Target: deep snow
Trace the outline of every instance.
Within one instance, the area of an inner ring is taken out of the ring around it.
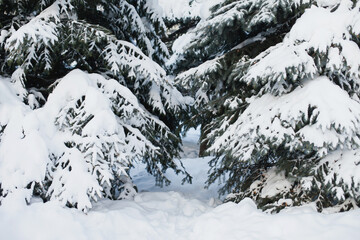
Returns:
[[[247,199],[238,204],[230,203],[224,204],[214,208],[199,200],[188,198],[177,192],[149,192],[138,194],[134,201],[123,200],[115,202],[103,201],[95,206],[93,210],[86,215],[73,209],[64,209],[52,203],[36,203],[29,207],[24,206],[13,209],[0,208],[1,219],[0,228],[2,239],[74,239],[78,240],[85,239],[152,239],[197,239],[279,239],[357,239],[359,235],[360,211],[327,215],[315,213],[311,207],[296,208],[276,215],[268,215],[258,211],[251,200]]]
[[[115,201],[103,200],[95,204],[92,210],[87,215],[75,209],[63,208],[54,202],[44,203],[35,201],[29,206],[15,198],[7,199],[0,208],[0,225],[1,239],[30,240],[74,239],[78,240],[85,239],[136,239],[163,240],[176,239],[239,239],[243,240],[250,239],[295,239],[317,239],[357,239],[360,233],[360,210],[334,214],[321,214],[316,212],[315,207],[311,205],[287,209],[276,215],[266,214],[258,210],[252,200],[246,199],[238,204],[231,203],[221,204],[216,193],[218,186],[211,186],[208,191],[203,188],[208,168],[207,164],[208,158],[183,158],[184,165],[193,176],[194,184],[181,185],[181,176],[177,176],[170,170],[166,173],[173,182],[170,186],[162,188],[154,187],[155,180],[145,172],[140,164],[131,172],[140,192],[133,201],[127,200]],[[196,151],[196,131],[194,131],[184,139],[189,149],[185,154]]]

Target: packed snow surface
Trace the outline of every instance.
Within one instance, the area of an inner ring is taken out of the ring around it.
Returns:
[[[5,204],[0,209],[0,229],[3,239],[44,239],[48,240],[55,239],[74,239],[78,240],[85,239],[165,239],[243,239],[300,239],[355,239],[360,233],[360,210],[335,214],[320,214],[315,211],[314,207],[310,206],[289,209],[275,215],[266,214],[257,209],[252,200],[246,199],[238,204],[230,203],[214,206],[214,201],[205,202],[188,196],[180,192],[171,191],[167,192],[143,192],[138,194],[133,201],[126,200],[118,201],[105,200],[100,202],[86,215],[74,209],[63,208],[51,202],[45,204],[37,202],[27,206],[23,205]],[[194,162],[200,159],[193,159]]]
[[[114,239],[146,239],[153,240],[184,239],[205,240],[218,239],[263,239],[272,240],[291,239],[295,240],[312,239],[355,239],[360,233],[360,210],[334,214],[323,214],[317,213],[313,205],[286,209],[280,213],[273,215],[264,213],[257,209],[252,200],[246,199],[238,204],[232,203],[221,204],[216,192],[219,186],[215,185],[207,190],[203,188],[208,168],[207,162],[211,158],[183,158],[183,164],[194,177],[192,185],[186,184],[181,186],[181,176],[177,176],[170,170],[166,173],[172,181],[171,185],[163,188],[155,187],[153,177],[148,175],[139,163],[131,173],[140,191],[133,200],[125,200],[117,201],[103,200],[95,204],[92,210],[87,215],[75,209],[63,208],[55,202],[43,203],[39,201],[33,201],[30,206],[26,206],[20,195],[5,199],[0,207],[0,230],[3,239],[23,240],[32,239],[42,240],[63,239],[85,240]],[[192,131],[184,140],[190,142],[195,140],[196,131]],[[197,145],[193,142],[194,151]]]

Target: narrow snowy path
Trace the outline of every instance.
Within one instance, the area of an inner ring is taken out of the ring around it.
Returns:
[[[69,239],[79,240],[124,239],[138,240],[145,239],[151,240],[188,239],[198,240],[223,239],[269,239],[292,239],[296,240],[311,239],[317,240],[322,239],[357,239],[360,235],[360,210],[337,214],[319,214],[310,206],[291,209],[276,215],[269,215],[259,211],[251,200],[247,199],[238,204],[228,203],[214,206],[214,201],[202,201],[180,192],[171,191],[167,192],[140,192],[133,201],[124,200],[120,201],[111,201],[107,200],[97,203],[91,211],[86,215],[74,209],[64,209],[54,203],[34,203],[30,206],[7,203],[0,207],[0,225],[1,239],[28,240],[34,239],[38,240]]]
[[[124,200],[118,201],[103,200],[95,204],[92,210],[86,215],[74,209],[66,209],[59,206],[55,203],[45,203],[35,202],[29,206],[10,200],[0,206],[0,239],[8,240],[65,240],[69,239],[80,240],[124,239],[137,240],[203,240],[232,239],[251,240],[257,239],[278,240],[305,240],[359,239],[360,233],[360,210],[336,214],[318,214],[312,206],[307,206],[289,209],[275,215],[266,214],[258,210],[250,199],[246,199],[239,204],[229,203],[221,204],[217,197],[218,186],[211,186],[207,191],[203,188],[208,169],[207,162],[210,158],[184,158],[183,163],[194,178],[193,184],[181,185],[181,176],[177,176],[170,171],[166,173],[172,181],[171,185],[164,188],[154,187],[154,178],[139,168],[131,173],[140,191],[133,201]],[[192,157],[194,153],[191,142],[185,156]]]
[[[181,160],[187,170],[193,178],[192,184],[186,183],[182,184],[183,175],[176,175],[171,169],[166,172],[167,177],[171,180],[171,184],[168,186],[158,187],[160,186],[155,186],[155,178],[143,170],[145,166],[138,165],[131,172],[133,179],[139,190],[139,192],[164,192],[175,191],[180,193],[186,197],[190,198],[194,198],[204,202],[211,201],[221,202],[218,199],[218,193],[219,185],[213,185],[206,189],[204,188],[208,170],[208,162],[211,158],[208,157],[204,158],[184,158]]]

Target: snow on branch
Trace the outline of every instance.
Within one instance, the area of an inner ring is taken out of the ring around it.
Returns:
[[[352,3],[349,7],[348,1],[342,1],[339,7],[334,12],[333,10],[314,6],[306,11],[301,18],[297,21],[282,43],[270,48],[249,62],[250,66],[246,74],[237,78],[241,81],[247,84],[261,89],[260,94],[271,92],[276,95],[286,93],[292,90],[292,87],[302,83],[301,81],[308,78],[312,78],[317,75],[326,75],[331,79],[338,82],[339,86],[351,93],[360,87],[360,76],[359,72],[360,64],[360,50],[357,44],[353,40],[353,35],[349,30],[354,28],[353,26],[359,12],[359,7],[352,9]],[[239,61],[239,65],[244,64]]]
[[[92,70],[97,66],[101,64],[111,72],[113,76],[120,80],[124,77],[129,79],[128,83],[132,86],[133,93],[148,95],[144,99],[152,109],[164,114],[169,111],[178,112],[187,108],[192,99],[182,96],[173,86],[166,76],[165,70],[149,56],[144,54],[139,47],[128,41],[118,39],[111,31],[98,25],[88,23],[77,18],[73,7],[68,1],[58,0],[16,31],[11,32],[5,40],[5,48],[9,55],[7,60],[10,65],[19,68],[13,78],[14,82],[18,81],[19,85],[23,85],[29,72],[43,71],[48,72],[55,71],[54,65],[57,61],[53,58],[61,56],[65,59],[65,68],[72,69],[72,64],[79,65],[88,70]],[[154,44],[145,36],[149,30],[133,5],[122,0],[120,5],[130,11],[129,15],[134,22],[129,23],[133,28],[134,34],[143,34],[150,48]],[[119,11],[126,11],[120,7]]]
[[[266,94],[259,98],[254,98],[248,99],[249,105],[236,122],[228,126],[220,127],[226,130],[220,136],[216,137],[209,151],[228,153],[240,161],[257,161],[252,157],[257,156],[258,160],[259,158],[268,154],[269,149],[275,149],[280,146],[284,146],[290,152],[302,152],[306,155],[307,144],[313,146],[316,150],[319,157],[323,157],[330,151],[340,148],[350,149],[360,146],[360,140],[359,136],[360,126],[360,112],[359,103],[350,99],[348,94],[333,83],[326,77],[320,77],[316,79],[307,81],[304,86],[296,88],[293,92],[287,94],[280,97],[276,97],[270,94]],[[214,129],[210,136],[216,136],[217,132]]]
[[[62,205],[72,206],[86,212],[91,208],[92,202],[105,197],[114,198],[120,198],[127,197],[120,190],[125,186],[129,190],[128,170],[132,165],[134,161],[147,161],[157,167],[152,174],[163,175],[161,168],[157,166],[159,159],[172,159],[172,153],[160,150],[172,145],[171,139],[176,137],[164,123],[155,116],[147,111],[139,102],[136,96],[127,88],[114,79],[106,79],[98,74],[89,74],[79,70],[73,70],[59,81],[43,107],[33,110],[29,108],[18,99],[10,94],[10,99],[6,94],[7,87],[14,92],[9,81],[8,85],[0,78],[0,91],[5,94],[0,97],[0,118],[1,135],[0,148],[0,179],[3,196],[25,188],[31,183],[41,187],[44,195],[54,201],[59,201]]]

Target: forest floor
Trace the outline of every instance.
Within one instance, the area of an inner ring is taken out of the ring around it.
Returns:
[[[217,193],[219,185],[213,185],[208,189],[204,189],[208,167],[209,158],[197,158],[197,137],[196,132],[192,132],[184,140],[184,152],[182,160],[186,168],[193,177],[193,184],[181,184],[181,177],[174,174],[169,170],[166,174],[172,180],[172,184],[162,188],[154,186],[155,181],[139,163],[131,174],[140,191],[132,201],[126,200],[117,201],[103,200],[95,204],[87,215],[75,209],[62,208],[54,202],[44,203],[35,200],[30,206],[18,204],[14,202],[5,202],[0,208],[0,239],[39,240],[65,239],[87,240],[92,239],[97,240],[106,239],[155,240],[192,239],[196,240],[207,239],[239,239],[243,240],[252,239],[293,239],[312,239],[316,240],[323,239],[359,239],[360,233],[360,210],[354,210],[346,213],[328,214],[317,213],[313,205],[286,209],[278,214],[266,214],[257,209],[252,200],[246,199],[238,204],[230,203],[222,204]]]

